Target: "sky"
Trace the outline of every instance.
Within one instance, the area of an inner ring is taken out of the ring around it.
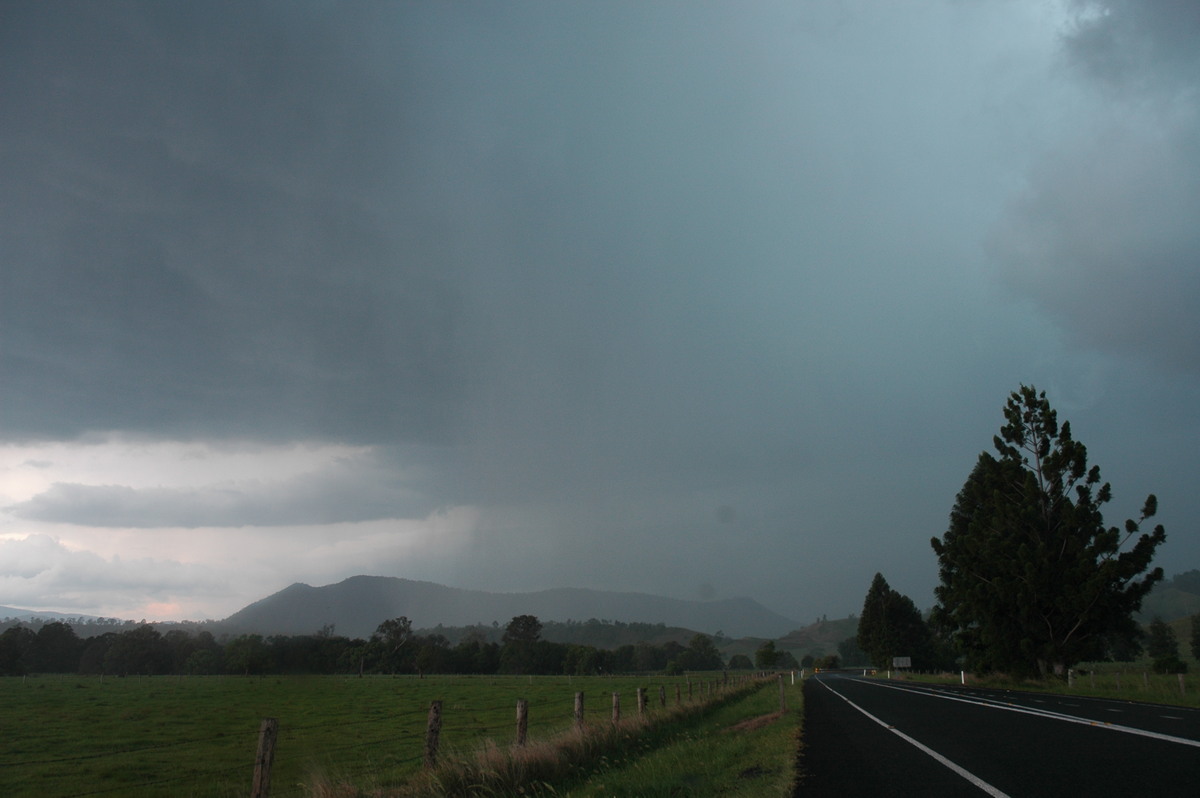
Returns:
[[[0,14],[0,605],[145,620],[221,618],[296,581],[318,586],[369,573],[507,593],[570,586],[706,599],[748,596],[801,623],[858,612],[876,571],[922,607],[932,606],[938,566],[928,540],[944,534],[955,495],[1001,425],[1005,398],[1024,383],[1042,389],[1115,490],[1105,520],[1121,525],[1153,491],[1168,535],[1155,560],[1169,575],[1200,567],[1200,314],[1200,6],[1189,0],[813,0],[806,2],[146,2],[9,0]]]

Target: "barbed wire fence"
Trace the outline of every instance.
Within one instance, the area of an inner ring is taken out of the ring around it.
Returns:
[[[573,703],[544,696],[533,702],[525,699],[472,707],[457,702],[446,707],[444,699],[433,700],[427,708],[381,712],[369,717],[336,717],[305,723],[282,724],[275,718],[263,718],[259,728],[178,740],[60,756],[23,757],[0,762],[0,786],[6,795],[54,795],[33,783],[24,791],[21,769],[51,767],[58,771],[101,759],[111,763],[104,778],[84,790],[58,794],[66,798],[111,795],[166,794],[249,794],[254,798],[301,796],[309,792],[302,783],[271,784],[277,753],[282,759],[313,756],[311,732],[345,732],[346,742],[320,746],[319,758],[335,765],[338,778],[402,777],[435,766],[447,741],[459,750],[503,739],[514,745],[524,745],[529,738],[547,738],[590,723],[619,722],[622,692],[611,692],[611,717],[608,708],[608,693],[588,711],[584,691],[573,691]],[[668,707],[671,694],[676,705],[712,702],[727,689],[762,675],[726,674],[721,678],[674,683],[671,692],[661,683],[653,695],[644,687],[635,688],[636,703],[628,710],[642,716]],[[244,759],[235,754],[213,767],[202,764],[205,753],[215,742],[227,749],[244,751]],[[510,723],[484,722],[512,711]]]

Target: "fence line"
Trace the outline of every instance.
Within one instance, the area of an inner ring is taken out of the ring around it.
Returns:
[[[288,756],[293,742],[303,750],[305,738],[297,733],[318,729],[368,727],[373,724],[410,720],[425,713],[427,722],[424,734],[414,730],[393,729],[385,736],[320,748],[322,757],[364,747],[392,748],[388,768],[402,767],[406,770],[419,761],[426,767],[435,767],[446,735],[454,742],[461,734],[473,739],[505,737],[504,729],[512,729],[512,739],[518,746],[528,741],[531,729],[544,735],[555,735],[573,728],[579,732],[591,724],[620,723],[620,691],[611,692],[611,720],[607,719],[608,707],[595,700],[600,694],[595,692],[589,706],[585,691],[571,690],[572,704],[539,694],[537,702],[517,698],[517,713],[515,726],[473,722],[457,724],[452,720],[513,708],[512,703],[467,707],[434,700],[426,710],[408,709],[370,713],[376,717],[352,719],[346,715],[327,721],[290,725],[271,718],[263,718],[256,735],[248,730],[232,734],[221,733],[149,745],[34,760],[0,762],[0,769],[75,763],[111,757],[115,758],[220,742],[236,744],[244,733],[246,758],[241,763],[206,769],[183,768],[170,777],[154,778],[147,762],[140,765],[152,778],[142,782],[125,782],[111,787],[93,783],[90,790],[71,794],[70,798],[149,790],[171,784],[212,782],[218,777],[227,786],[232,775],[241,771],[249,779],[252,798],[268,798],[272,792],[271,775],[280,762],[297,762]],[[721,687],[746,683],[756,677],[741,675],[697,682],[703,689],[699,695],[694,694],[689,676],[686,700],[679,680],[673,684],[676,707],[688,703],[710,703],[719,693]],[[646,687],[637,686],[638,716],[643,718],[651,712]],[[668,686],[658,683],[656,708],[668,707]],[[372,771],[376,764],[341,770],[346,774]],[[276,796],[294,792],[297,786],[280,784]],[[408,746],[412,755],[394,756]],[[250,740],[257,740],[257,749],[250,749]]]
[[[429,706],[423,752],[422,756],[413,758],[408,761],[422,760],[424,769],[434,769],[437,765],[440,751],[444,717],[444,700],[433,700]],[[529,701],[519,697],[516,701],[516,723],[514,745],[523,747],[528,742]],[[252,798],[269,798],[270,766],[273,754],[264,757],[260,742],[259,761],[266,761],[267,771],[261,782],[267,786],[260,791],[260,773],[256,763]],[[585,693],[577,690],[574,694],[573,726],[579,732],[585,727]],[[725,693],[731,685],[728,673],[720,680],[701,682],[708,688],[705,694],[710,702]],[[639,709],[639,717],[645,717],[648,711],[646,687],[637,687],[636,692]],[[612,724],[620,721],[620,692],[612,692]],[[660,709],[667,709],[667,694],[665,685],[660,684],[658,692]],[[746,675],[734,676],[732,686],[736,687],[750,682],[754,677]],[[495,727],[468,726],[454,727],[453,731],[478,730],[488,731]],[[779,675],[781,709],[785,707],[783,695],[783,676]],[[676,707],[681,705],[681,688],[675,684]],[[264,719],[262,728],[267,729],[272,719]]]

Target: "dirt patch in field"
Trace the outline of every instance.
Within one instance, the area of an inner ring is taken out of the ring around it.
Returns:
[[[779,720],[783,714],[782,712],[776,712],[760,716],[742,721],[728,728],[726,732],[744,732],[753,731],[764,727],[775,721]]]

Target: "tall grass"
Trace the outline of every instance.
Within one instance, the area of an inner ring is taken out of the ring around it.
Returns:
[[[571,798],[609,798],[623,796],[642,798],[676,796],[721,796],[725,798],[767,798],[794,795],[803,713],[800,684],[788,691],[788,712],[779,712],[777,691],[770,686],[720,708],[662,744],[621,762],[603,763],[588,780],[564,793]]]
[[[327,779],[314,781],[310,794],[323,798],[446,796],[506,796],[679,795],[680,786],[703,777],[686,795],[790,795],[798,740],[799,708],[784,721],[782,713],[770,714],[759,710],[778,707],[777,693],[758,682],[725,691],[712,700],[659,708],[644,716],[624,717],[618,724],[602,721],[518,746],[488,740],[474,748],[458,750],[440,758],[438,767],[390,789]],[[716,786],[722,778],[751,792],[727,791]],[[739,731],[730,730],[736,723],[754,717],[758,722]],[[647,780],[647,774],[656,774],[656,780]]]
[[[1110,663],[1083,663],[1074,669],[1070,679],[1018,679],[1004,674],[966,675],[968,684],[982,687],[1058,693],[1181,706],[1200,707],[1200,675],[1193,666],[1183,677],[1182,690],[1179,675],[1155,673],[1149,663]],[[906,679],[946,683],[961,683],[961,674],[943,674],[936,676],[907,675]]]

